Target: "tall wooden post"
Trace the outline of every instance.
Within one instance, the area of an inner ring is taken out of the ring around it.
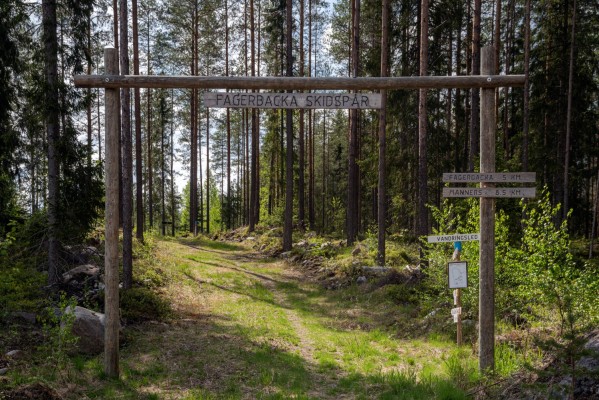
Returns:
[[[119,282],[118,247],[119,211],[119,137],[120,133],[119,124],[119,88],[106,88],[105,93],[105,176],[106,199],[105,206],[105,347],[104,370],[106,375],[110,377],[119,377],[119,372]],[[118,61],[116,48],[107,45],[104,50],[105,66],[107,75],[118,75]]]
[[[480,260],[479,283],[479,367],[481,371],[494,370],[494,274],[495,240],[494,236],[495,220],[495,198],[480,197],[480,245],[479,256]],[[482,88],[481,92],[480,125],[480,173],[495,172],[495,132],[496,128],[495,105],[495,88]],[[494,75],[494,50],[492,46],[487,46],[482,49],[481,75]],[[481,183],[481,187],[494,187],[492,183]]]

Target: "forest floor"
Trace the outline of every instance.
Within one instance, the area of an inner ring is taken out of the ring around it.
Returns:
[[[283,399],[294,398],[317,399],[359,399],[382,398],[428,399],[432,398],[457,399],[467,397],[466,391],[476,379],[476,359],[470,346],[456,347],[450,337],[438,334],[412,334],[410,308],[389,302],[378,291],[355,285],[336,290],[327,290],[285,261],[268,257],[243,245],[196,239],[155,240],[152,251],[152,263],[164,281],[158,290],[171,309],[168,318],[129,324],[125,330],[125,340],[121,350],[121,380],[112,380],[103,376],[102,357],[69,357],[63,367],[52,371],[45,362],[29,370],[29,378],[23,377],[22,384],[30,382],[33,376],[48,382],[63,399],[99,398],[104,399]]]

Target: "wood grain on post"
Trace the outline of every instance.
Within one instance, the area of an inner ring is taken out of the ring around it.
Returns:
[[[480,259],[479,282],[479,367],[481,371],[494,370],[494,261],[495,251],[494,247],[495,207],[495,198],[480,198],[480,246],[479,255]],[[495,172],[495,132],[496,128],[495,105],[495,88],[485,88],[481,90],[480,127],[480,173]],[[494,47],[486,46],[481,51],[481,74],[494,74]],[[481,187],[494,187],[493,183],[481,183]]]
[[[119,136],[120,132],[119,125],[119,88],[106,88],[105,93],[105,186],[106,193],[105,210],[105,339],[104,371],[108,377],[119,377],[119,372],[119,280],[118,247],[119,211]],[[105,64],[107,75],[118,73],[118,61],[116,48],[109,46],[104,49]]]
[[[74,82],[77,87],[134,88],[180,88],[203,89],[306,90],[384,90],[413,89],[425,88],[429,89],[452,88],[487,88],[524,86],[525,79],[523,75],[491,75],[469,76],[424,76],[402,77],[360,77],[352,78],[330,77],[230,77],[184,76],[152,76],[144,75],[140,76],[128,75],[75,75]]]

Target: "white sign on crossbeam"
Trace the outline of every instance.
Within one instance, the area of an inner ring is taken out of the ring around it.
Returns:
[[[443,235],[429,236],[427,237],[428,243],[438,243],[450,242],[473,241],[480,241],[480,233],[472,233],[470,234],[455,234]]]
[[[381,93],[249,93],[209,92],[204,94],[204,103],[205,107],[214,108],[260,108],[283,109],[294,109],[298,108],[311,109],[374,109],[381,108]]]
[[[471,182],[508,183],[519,183],[535,182],[536,178],[536,172],[507,172],[505,173],[444,173],[442,178],[443,182],[457,183],[462,182],[466,183]]]
[[[536,195],[536,188],[465,188],[445,187],[443,190],[443,197],[461,198],[472,197],[506,198],[534,198]]]

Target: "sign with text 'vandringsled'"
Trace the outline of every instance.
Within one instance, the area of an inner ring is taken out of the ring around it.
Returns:
[[[301,108],[308,109],[374,109],[381,108],[381,95],[378,93],[249,93],[209,92],[204,94],[204,103],[205,107],[214,108],[256,108],[289,109]]]

